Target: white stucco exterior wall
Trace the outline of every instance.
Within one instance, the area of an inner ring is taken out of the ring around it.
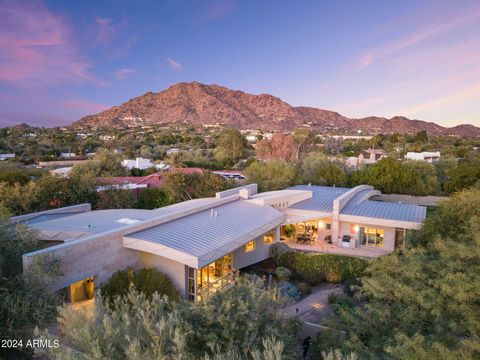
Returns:
[[[140,252],[140,257],[139,266],[142,268],[153,268],[158,270],[168,275],[174,284],[176,288],[180,291],[183,296],[186,296],[186,268],[184,264],[175,261],[164,257],[152,254],[145,252]]]
[[[240,269],[264,260],[269,259],[269,248],[271,244],[265,244],[263,241],[263,235],[255,239],[256,243],[256,249],[245,254],[245,247],[243,246],[233,251],[233,269]],[[275,229],[271,231],[274,233],[274,239],[272,244],[279,241],[280,235],[280,226]]]

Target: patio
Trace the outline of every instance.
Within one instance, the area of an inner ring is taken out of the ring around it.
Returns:
[[[366,247],[357,247],[355,248],[343,247],[332,244],[327,243],[323,241],[318,240],[314,241],[310,244],[298,243],[297,241],[290,239],[281,241],[290,247],[294,249],[309,252],[313,252],[326,253],[350,256],[355,256],[367,258],[373,258],[384,255],[388,254],[390,251],[378,248]]]

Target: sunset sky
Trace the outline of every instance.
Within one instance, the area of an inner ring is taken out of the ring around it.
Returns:
[[[480,126],[480,1],[273,1],[234,0],[90,1],[0,1],[0,126],[24,122],[37,126],[58,126],[103,110],[149,91],[160,91],[177,82],[192,81],[221,85],[253,93],[270,93],[293,105],[304,105],[334,110],[350,117],[401,115],[434,122],[446,126],[468,123]]]

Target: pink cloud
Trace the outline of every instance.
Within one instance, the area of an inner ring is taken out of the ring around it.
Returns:
[[[117,70],[116,74],[116,78],[121,80],[128,77],[133,74],[137,72],[137,70],[136,69],[125,68]]]
[[[397,39],[378,47],[367,50],[360,58],[355,70],[364,68],[370,65],[374,62],[384,57],[416,45],[425,41],[461,27],[467,25],[480,18],[480,8],[475,8],[467,12],[453,16],[449,16],[447,19],[443,18],[434,22],[425,25],[405,36]]]
[[[183,70],[183,66],[178,62],[175,59],[168,57],[166,60],[168,64],[173,70],[177,71],[181,71]]]
[[[67,19],[61,16],[53,14],[40,3],[28,3],[0,2],[0,46],[2,53],[0,60],[0,81],[8,82],[33,81],[45,85],[56,83],[78,81],[97,81],[90,71],[91,65],[87,59],[80,55],[79,50],[75,45],[70,25]]]
[[[66,110],[71,110],[80,111],[86,114],[98,113],[103,111],[109,108],[110,106],[93,102],[87,101],[88,100],[79,99],[73,98],[75,99],[68,99],[59,101],[58,104],[60,107]]]
[[[117,32],[116,28],[113,24],[113,20],[109,18],[103,18],[98,16],[95,18],[96,28],[97,28],[96,35],[95,44],[105,44],[111,41],[115,36]]]
[[[225,16],[229,15],[237,10],[238,6],[236,2],[232,0],[218,0],[209,5],[206,11],[206,15],[207,19],[213,20],[225,17]]]

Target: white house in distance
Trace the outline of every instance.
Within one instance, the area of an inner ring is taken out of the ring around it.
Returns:
[[[258,193],[256,183],[217,193],[215,197],[191,200],[154,210],[124,209],[90,211],[90,203],[14,217],[11,221],[24,224],[38,230],[42,241],[52,242],[52,246],[23,255],[24,268],[28,266],[32,258],[40,254],[54,254],[61,262],[63,275],[56,285],[56,289],[67,288],[70,301],[86,299],[81,290],[86,279],[93,279],[97,286],[109,279],[116,271],[131,267],[155,268],[169,275],[178,289],[190,300],[197,302],[233,280],[233,271],[267,259],[270,245],[281,240],[294,247],[306,250],[366,257],[375,257],[392,251],[403,244],[406,232],[420,228],[426,216],[426,208],[418,205],[376,201],[370,199],[380,193],[369,186],[362,185],[354,188],[341,188],[317,186],[296,186],[283,190]]]
[[[144,170],[155,166],[150,160],[145,158],[140,157],[136,157],[138,158],[132,160],[128,159],[122,160],[122,166],[123,166],[129,170],[131,170],[135,168],[138,169]]]
[[[0,161],[2,161],[10,159],[15,158],[15,154],[9,154],[3,153],[5,154],[0,154]]]
[[[426,161],[431,163],[431,162],[440,160],[441,155],[439,151],[435,152],[408,152],[405,156],[405,160],[409,160]]]

